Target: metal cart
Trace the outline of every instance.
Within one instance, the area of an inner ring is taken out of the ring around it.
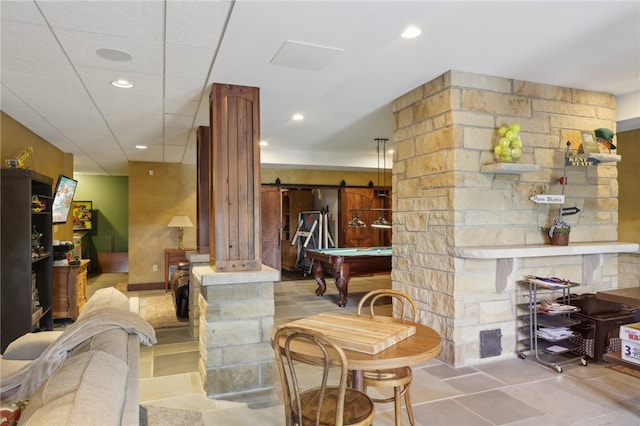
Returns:
[[[520,283],[528,289],[528,302],[519,306],[528,312],[520,318],[526,323],[522,329],[525,336],[521,342],[526,348],[519,351],[518,356],[524,360],[527,356],[526,352],[535,357],[540,364],[552,368],[561,374],[563,365],[579,361],[584,366],[588,365],[585,357],[579,353],[580,347],[573,342],[574,332],[570,331],[569,327],[581,321],[570,318],[571,313],[578,312],[579,308],[569,305],[570,289],[580,285],[573,282],[537,277],[529,277]],[[553,292],[561,291],[562,295],[560,298],[553,297]]]

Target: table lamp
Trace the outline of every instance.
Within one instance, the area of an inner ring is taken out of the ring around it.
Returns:
[[[178,239],[178,249],[180,250],[184,249],[183,242],[183,228],[188,227],[193,227],[192,223],[187,216],[173,216],[167,227],[175,228],[175,227],[179,228]]]

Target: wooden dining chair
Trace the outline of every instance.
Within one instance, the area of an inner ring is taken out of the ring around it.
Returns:
[[[372,424],[376,412],[372,399],[362,392],[347,387],[348,370],[346,357],[343,350],[322,333],[298,327],[282,326],[274,335],[273,344],[283,392],[286,421],[287,426],[296,425],[305,426],[309,425],[368,426]]]
[[[402,368],[368,371],[363,372],[363,385],[365,393],[367,387],[374,387],[393,388],[394,396],[387,398],[371,398],[378,403],[385,403],[394,402],[395,418],[395,425],[402,425],[402,415],[401,410],[402,400],[403,396],[410,424],[413,426],[415,422],[410,397],[410,386],[412,379],[412,371],[410,367],[408,366]],[[415,321],[417,318],[417,308],[415,303],[409,295],[401,291],[390,289],[378,289],[370,292],[364,295],[359,302],[357,308],[357,316],[365,315],[367,303],[369,307],[369,315],[375,316],[376,302],[384,298],[391,298],[395,305],[398,318],[409,319]],[[377,304],[379,309],[380,303]]]

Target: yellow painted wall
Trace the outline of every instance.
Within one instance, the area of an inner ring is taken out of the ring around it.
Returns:
[[[175,248],[177,244],[177,230],[165,227],[174,215],[188,215],[195,228],[184,229],[184,247],[196,249],[196,208],[197,202],[196,185],[196,166],[147,162],[129,162],[129,284],[160,283],[164,281],[164,248]],[[324,185],[338,186],[343,179],[350,186],[366,186],[372,180],[377,186],[377,172],[352,172],[321,170],[289,169],[271,169],[263,168],[261,171],[262,183],[274,183],[278,176],[283,184]],[[153,272],[153,265],[158,265],[158,270]],[[392,182],[389,175],[386,183]]]
[[[73,177],[73,158],[71,154],[64,153],[22,125],[5,113],[0,111],[0,158],[2,162],[2,168],[6,167],[4,163],[6,159],[14,159],[20,156],[29,145],[33,148],[33,153],[25,162],[25,167],[47,176],[53,180],[52,186],[55,187],[59,175],[63,174],[69,177]],[[54,225],[52,239],[71,242],[73,235],[73,226],[70,219],[66,225]]]
[[[195,227],[184,229],[184,248],[196,249],[196,166],[187,166],[179,164],[148,162],[129,162],[129,283],[164,283],[164,249],[177,247],[178,233],[177,228],[168,228],[167,225],[174,215],[187,215]],[[153,265],[158,265],[158,270],[153,272]]]
[[[620,163],[618,163],[619,202],[618,217],[619,224],[618,229],[618,240],[625,242],[640,242],[640,129],[637,129],[620,133],[616,135],[617,147],[617,152],[622,158]]]

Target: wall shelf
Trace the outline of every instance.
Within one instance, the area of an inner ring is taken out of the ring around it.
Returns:
[[[600,268],[604,261],[603,254],[622,253],[637,253],[640,249],[640,244],[632,243],[609,241],[602,242],[592,242],[572,243],[567,246],[555,246],[543,244],[531,245],[455,247],[450,252],[455,257],[473,259],[497,259],[495,288],[498,293],[505,290],[510,282],[515,279],[518,258],[547,257],[583,255],[583,271],[582,284],[589,284],[595,281],[596,270]]]
[[[596,165],[602,163],[621,162],[621,156],[616,154],[598,153],[588,153],[586,154],[581,154],[568,156],[565,161],[566,165],[571,166],[587,166]]]
[[[514,258],[543,257],[608,253],[630,253],[637,252],[640,248],[639,243],[632,243],[609,241],[603,242],[588,242],[572,243],[567,246],[554,246],[546,244],[526,245],[494,246],[481,246],[459,247],[452,249],[453,256],[463,258],[486,259]]]
[[[498,163],[484,164],[480,166],[480,173],[507,174],[519,174],[531,172],[536,172],[540,170],[539,166],[534,164],[514,163],[504,163],[496,162]]]

